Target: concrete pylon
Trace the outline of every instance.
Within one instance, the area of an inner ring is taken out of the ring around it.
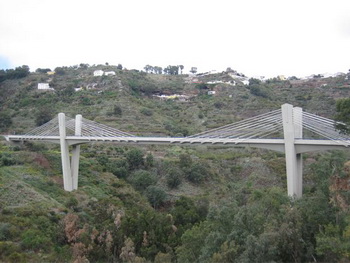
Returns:
[[[300,198],[302,195],[302,158],[301,154],[297,154],[294,142],[295,142],[295,138],[302,138],[302,109],[298,107],[294,107],[289,104],[282,104],[282,116],[284,136],[285,152],[286,163],[287,183],[288,195],[295,198]]]
[[[73,145],[72,154],[71,164],[72,174],[73,189],[75,190],[78,189],[78,179],[79,169],[80,149],[80,145]],[[76,115],[75,122],[75,136],[81,136],[82,122],[82,115]]]
[[[65,113],[59,113],[58,115],[59,127],[61,154],[62,167],[64,188],[65,191],[72,191],[78,189],[79,162],[80,154],[80,145],[73,145],[71,161],[69,154],[69,146],[68,142],[66,138],[66,128]],[[75,136],[81,136],[82,124],[82,115],[76,115],[75,124]]]
[[[61,154],[62,168],[63,176],[64,190],[67,191],[72,191],[73,189],[73,182],[71,168],[69,154],[69,147],[68,143],[66,139],[66,127],[65,114],[63,113],[58,113],[59,128],[60,142]]]

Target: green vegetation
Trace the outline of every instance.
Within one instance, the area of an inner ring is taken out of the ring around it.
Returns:
[[[336,108],[337,112],[336,119],[339,121],[343,122],[345,124],[341,124],[336,128],[339,128],[342,132],[346,133],[350,133],[350,98],[343,98],[345,99],[341,99],[336,102]]]
[[[151,145],[147,146],[95,143],[81,145],[79,190],[65,193],[63,186],[59,145],[35,143],[12,145],[2,139],[0,145],[0,262],[107,262],[346,262],[350,260],[350,187],[350,151],[338,151],[304,154],[304,196],[297,201],[287,197],[284,155],[266,150],[212,146],[181,147],[172,145],[163,146]],[[80,113],[84,117],[134,134],[158,136],[184,136],[217,127],[277,108],[285,101],[310,111],[349,124],[348,80],[340,77],[327,79],[317,78],[306,81],[295,79],[284,81],[275,79],[264,82],[252,79],[247,87],[236,78],[237,85],[226,84],[233,79],[226,73],[197,76],[198,80],[192,80],[189,76],[180,74],[181,66],[162,76],[162,69],[148,65],[144,68],[148,73],[125,69],[121,66],[103,65],[91,66],[83,63],[78,66],[55,68],[56,75],[47,75],[48,69],[41,69],[22,77],[5,77],[0,84],[0,128],[2,133],[24,133],[55,116],[60,111],[71,117]],[[178,99],[161,100],[151,95],[185,94],[191,97],[184,102]],[[98,69],[117,72],[114,76],[93,77],[93,72]],[[38,82],[49,82],[55,91],[37,91]],[[216,90],[215,96],[208,96],[206,90]],[[81,92],[75,92],[73,88],[81,88]],[[215,80],[223,82],[206,84]]]

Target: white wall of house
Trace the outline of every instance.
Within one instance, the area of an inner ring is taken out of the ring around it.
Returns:
[[[107,76],[109,76],[113,75],[113,76],[117,74],[113,71],[111,71],[103,73]]]
[[[101,70],[95,70],[93,74],[95,76],[103,76],[104,72]]]
[[[49,83],[38,83],[38,89],[41,90],[52,90],[54,89],[49,86]]]

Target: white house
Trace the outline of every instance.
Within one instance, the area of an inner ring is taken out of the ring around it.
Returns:
[[[216,91],[208,91],[208,95],[215,95],[216,93]]]
[[[41,90],[55,90],[49,86],[49,83],[38,83],[38,89]]]
[[[249,85],[249,80],[242,80],[242,83],[245,85]]]
[[[95,70],[93,73],[94,76],[103,76],[104,72],[103,70]]]
[[[109,76],[113,76],[117,74],[113,71],[107,71],[109,72],[105,72],[104,75]]]

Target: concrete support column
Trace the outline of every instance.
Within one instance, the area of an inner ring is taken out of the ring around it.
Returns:
[[[302,113],[302,108],[298,107],[294,107],[293,110],[294,133],[295,138],[298,139],[302,139],[303,137],[303,121],[302,117],[303,111]],[[303,170],[303,163],[302,154],[296,154],[297,168],[297,188],[298,190],[297,197],[301,197],[302,196],[302,192]]]
[[[74,190],[78,189],[78,181],[79,169],[80,149],[80,145],[73,145],[71,163],[73,188]],[[82,115],[76,115],[75,122],[75,136],[81,136],[82,122]]]
[[[65,114],[63,113],[59,113],[58,116],[59,126],[60,142],[61,154],[62,168],[63,176],[64,190],[68,191],[72,191],[73,189],[73,183],[71,170],[69,154],[69,146],[66,139],[66,131]]]
[[[295,117],[293,117],[294,113],[293,105],[288,104],[284,104],[282,107],[282,115],[284,135],[285,150],[287,181],[288,195],[292,197],[299,198],[302,196],[302,182],[300,170],[301,166],[298,166],[297,155],[294,143],[295,137],[296,132],[300,132],[300,128],[295,125],[295,120],[297,121],[300,116],[299,115],[300,111],[298,107],[295,111]],[[299,156],[299,163],[301,163],[301,156]]]

